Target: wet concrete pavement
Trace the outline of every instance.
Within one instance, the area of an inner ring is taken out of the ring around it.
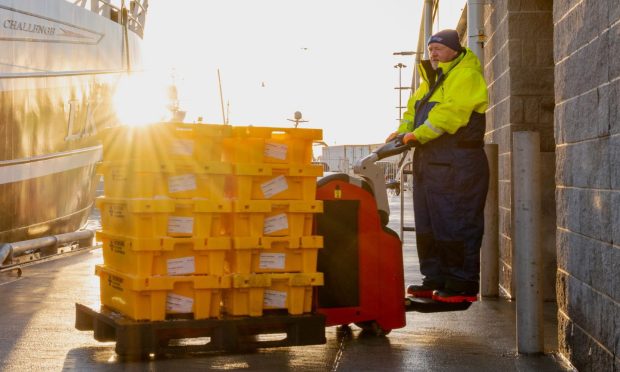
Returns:
[[[94,274],[94,265],[102,262],[101,250],[97,249],[24,268],[22,277],[1,274],[0,279],[0,371],[163,371],[176,370],[319,371],[565,371],[570,370],[556,354],[557,340],[556,309],[552,303],[545,304],[545,356],[521,356],[516,353],[515,318],[515,303],[502,299],[485,299],[473,304],[468,311],[436,314],[408,313],[406,327],[394,330],[386,337],[367,336],[353,325],[348,332],[332,326],[326,329],[327,344],[319,345],[265,349],[243,354],[176,355],[162,359],[134,362],[121,361],[116,356],[113,342],[100,343],[94,340],[91,332],[79,332],[74,327],[76,302],[90,304],[98,301],[98,279]],[[406,284],[420,280],[413,235],[406,235],[404,248]],[[391,197],[392,227],[398,231],[398,198]],[[412,212],[405,215],[406,225],[412,224]]]

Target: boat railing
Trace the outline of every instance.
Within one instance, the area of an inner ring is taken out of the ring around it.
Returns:
[[[148,7],[148,0],[121,0],[118,6],[110,0],[73,0],[73,3],[84,8],[89,8],[93,12],[121,24],[126,25],[128,29],[143,37],[145,20]],[[125,6],[128,2],[129,7]]]

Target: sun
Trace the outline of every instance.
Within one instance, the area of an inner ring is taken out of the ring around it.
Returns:
[[[167,95],[168,88],[166,84],[166,80],[159,74],[148,72],[133,72],[133,73],[122,75],[117,87],[113,102],[120,124],[132,126],[141,126],[166,120],[170,115],[167,107],[169,104]]]

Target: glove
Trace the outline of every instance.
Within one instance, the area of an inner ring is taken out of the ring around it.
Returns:
[[[413,132],[409,132],[405,134],[402,139],[403,144],[410,145],[408,146],[414,147],[419,144],[419,143]]]
[[[412,147],[416,147],[419,143],[416,138],[414,134],[412,132],[408,132],[406,133],[401,133],[396,136],[395,142],[396,146],[400,146],[405,145]]]

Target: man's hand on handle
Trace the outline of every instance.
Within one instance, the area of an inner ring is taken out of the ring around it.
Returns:
[[[414,148],[417,143],[417,139],[413,133],[412,132],[402,133],[397,132],[393,132],[386,138],[385,142],[387,143],[393,141],[395,141],[396,145],[400,146],[401,145],[408,145]]]
[[[412,147],[419,145],[419,143],[416,139],[412,132],[404,133],[394,132],[389,135],[386,139],[386,143],[373,151],[373,153],[377,155],[377,160],[383,159],[392,156],[396,155],[401,154],[407,151]]]

